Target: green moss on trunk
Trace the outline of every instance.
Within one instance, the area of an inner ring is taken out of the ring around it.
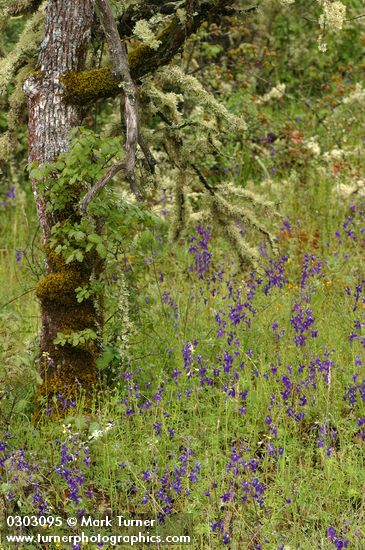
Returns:
[[[66,265],[63,256],[58,256],[48,243],[46,246],[47,272],[40,280],[36,288],[36,294],[41,304],[42,321],[43,329],[41,341],[41,374],[43,381],[36,395],[36,418],[40,415],[44,406],[51,410],[53,414],[61,415],[65,412],[62,406],[56,405],[64,399],[73,400],[82,391],[89,397],[98,381],[96,362],[99,350],[95,342],[89,342],[74,346],[69,344],[63,345],[55,345],[55,339],[58,333],[70,334],[75,333],[88,329],[98,332],[97,322],[98,316],[94,302],[91,298],[78,304],[76,296],[76,287],[87,284],[92,271],[90,267],[93,263],[90,258],[86,258],[83,263],[75,262]]]

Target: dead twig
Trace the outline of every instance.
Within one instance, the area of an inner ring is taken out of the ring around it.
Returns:
[[[89,204],[94,198],[109,182],[115,175],[117,173],[122,170],[126,170],[127,165],[125,160],[123,160],[118,162],[111,166],[101,179],[93,186],[83,198],[80,204],[80,209],[83,213],[86,211]]]
[[[135,180],[134,174],[136,159],[136,152],[139,136],[137,93],[135,85],[131,77],[126,46],[120,39],[116,23],[108,0],[97,0],[96,4],[107,41],[112,64],[112,70],[113,74],[120,82],[120,86],[124,93],[124,115],[126,130],[126,141],[125,145],[126,155],[125,165],[126,177],[130,184],[131,189],[138,200],[142,200],[142,195]],[[95,185],[98,185],[103,179]]]

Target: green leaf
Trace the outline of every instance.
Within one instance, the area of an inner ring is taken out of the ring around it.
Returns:
[[[98,368],[102,370],[108,367],[113,360],[118,356],[113,348],[109,347],[110,348],[106,348],[102,355],[98,358],[96,363],[97,363]]]
[[[87,427],[87,423],[84,417],[82,416],[76,416],[74,419],[76,429],[80,431],[81,431]]]
[[[102,259],[106,258],[107,254],[107,251],[103,243],[99,243],[96,245],[96,249],[98,254]]]
[[[84,259],[84,255],[82,251],[80,250],[76,250],[75,253],[75,257],[77,261],[82,262]]]
[[[80,231],[75,231],[73,235],[76,241],[80,241],[84,240],[85,236],[86,236],[84,232],[79,230]]]
[[[44,174],[44,173],[41,169],[37,168],[35,168],[31,170],[29,175],[30,177],[30,179],[39,180],[43,178]]]
[[[95,233],[92,233],[87,236],[89,242],[97,244],[101,242],[102,240],[101,236]]]

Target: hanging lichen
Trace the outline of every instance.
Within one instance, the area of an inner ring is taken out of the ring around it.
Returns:
[[[183,92],[185,97],[191,98],[203,108],[207,112],[212,114],[224,123],[226,127],[233,131],[237,131],[246,132],[247,126],[243,119],[233,114],[221,103],[216,100],[212,94],[205,90],[197,78],[190,75],[185,74],[183,70],[175,65],[173,66],[165,67],[160,70],[159,75],[163,82]]]
[[[41,6],[32,16],[27,22],[20,37],[15,47],[2,61],[0,68],[0,92],[4,93],[7,87],[10,83],[20,67],[28,62],[32,58],[33,58],[38,50],[43,31],[44,13],[46,2],[44,2]]]

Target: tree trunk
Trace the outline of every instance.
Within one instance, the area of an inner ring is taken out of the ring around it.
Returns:
[[[82,346],[58,346],[53,343],[59,332],[68,334],[90,328],[97,332],[98,317],[95,304],[91,299],[78,304],[75,293],[76,288],[87,283],[95,267],[95,259],[90,256],[81,263],[75,262],[66,265],[62,257],[55,254],[49,243],[52,226],[67,219],[77,223],[79,217],[77,204],[69,203],[63,212],[47,212],[46,192],[40,190],[38,184],[34,180],[33,187],[46,255],[46,272],[38,283],[36,292],[41,304],[41,373],[44,381],[37,394],[49,403],[52,397],[62,395],[58,400],[63,403],[76,395],[78,389],[90,390],[97,380],[95,357],[96,347],[87,343]],[[69,131],[80,124],[80,107],[65,103],[62,96],[64,90],[60,78],[66,71],[79,71],[84,69],[87,50],[94,10],[93,0],[49,0],[46,11],[45,30],[39,53],[39,75],[30,77],[25,83],[24,88],[29,107],[29,161],[41,165],[54,161],[60,153],[67,151],[69,144]]]

